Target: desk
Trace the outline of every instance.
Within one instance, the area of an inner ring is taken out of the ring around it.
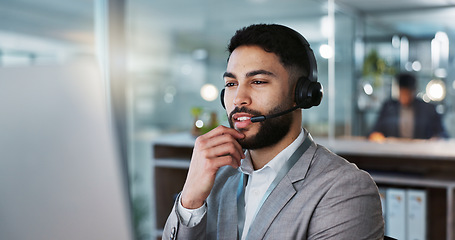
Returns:
[[[334,140],[324,139],[315,139],[317,143],[325,146],[339,155],[344,157],[350,161],[355,163],[360,167],[366,169],[380,170],[413,173],[428,176],[434,175],[439,178],[446,177],[450,179],[455,179],[455,140],[426,141],[424,140],[406,141],[392,140],[382,143],[378,143],[367,141],[362,138],[343,138]]]
[[[391,140],[384,143],[373,143],[361,138],[343,138],[337,139],[315,138],[315,142],[324,146],[369,172],[378,185],[429,189],[429,195],[432,195],[429,208],[429,229],[430,239],[442,239],[455,240],[454,227],[455,154],[455,141],[405,141]],[[171,210],[175,195],[183,189],[195,139],[190,133],[178,133],[163,136],[152,143],[152,167],[155,172],[155,188],[157,219],[157,227],[158,231],[163,228],[168,215]]]

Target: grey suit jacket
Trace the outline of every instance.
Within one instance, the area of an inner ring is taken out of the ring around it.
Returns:
[[[310,147],[272,192],[262,206],[250,228],[248,240],[259,239],[347,239],[351,240],[366,239],[382,239],[384,235],[384,224],[378,190],[370,175],[323,147],[313,143]],[[198,225],[191,227],[186,227],[179,222],[179,218],[175,205],[168,219],[163,234],[163,239],[237,239],[237,203],[236,190],[241,176],[241,172],[230,167],[225,167],[219,170],[212,192],[207,200],[207,213]]]

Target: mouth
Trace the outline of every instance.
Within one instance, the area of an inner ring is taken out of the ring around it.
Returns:
[[[251,119],[252,115],[245,113],[237,113],[232,116],[232,117],[234,121],[238,122],[249,121]]]
[[[238,129],[246,128],[248,125],[252,124],[251,120],[252,115],[244,113],[237,113],[232,116],[232,117],[235,127]]]
[[[235,121],[246,121],[251,119],[251,117],[248,117],[245,116],[241,117],[235,118]]]

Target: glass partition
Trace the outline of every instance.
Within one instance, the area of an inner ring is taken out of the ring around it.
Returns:
[[[357,109],[356,117],[360,126],[354,134],[367,135],[376,119],[381,103],[390,98],[398,98],[398,88],[394,74],[401,72],[407,72],[417,75],[417,96],[427,102],[434,104],[438,113],[442,115],[443,124],[452,139],[455,135],[455,108],[454,104],[455,90],[455,74],[453,57],[454,53],[455,29],[450,23],[454,21],[455,7],[436,7],[432,8],[407,10],[400,10],[366,14],[361,17],[365,25],[361,32],[363,46],[362,69],[358,68]],[[371,68],[372,64],[383,63],[384,68],[378,69]],[[371,88],[370,92],[365,91],[366,87]]]

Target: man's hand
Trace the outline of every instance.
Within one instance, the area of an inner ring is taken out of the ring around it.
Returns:
[[[194,147],[188,175],[182,192],[181,199],[183,207],[190,209],[195,209],[201,207],[210,193],[213,186],[216,174],[219,169],[224,166],[229,165],[235,168],[239,168],[241,159],[245,157],[242,148],[236,139],[243,139],[245,135],[234,129],[223,126],[218,126],[218,127],[207,133],[197,138]]]

